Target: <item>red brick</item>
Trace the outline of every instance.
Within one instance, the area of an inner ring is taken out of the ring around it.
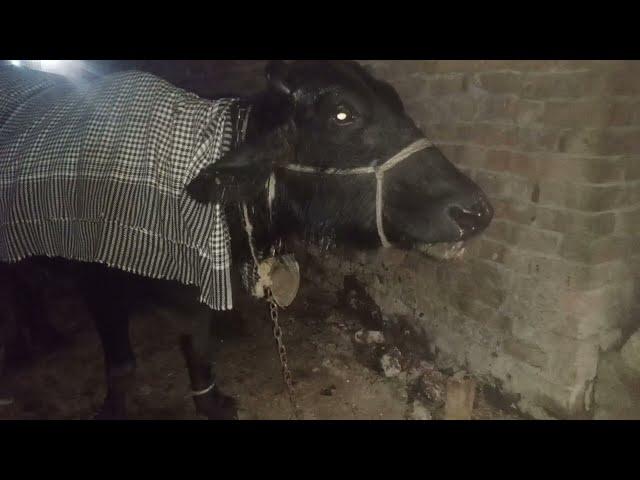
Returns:
[[[603,151],[604,139],[604,130],[597,128],[586,128],[582,129],[566,129],[561,132],[558,147],[558,151],[564,153],[594,155],[598,155]]]
[[[626,184],[627,198],[627,206],[631,206],[635,205],[640,204],[640,182],[632,182]]]
[[[456,122],[459,121],[471,121],[476,117],[477,107],[477,102],[475,99],[468,96],[460,95],[452,95],[443,100],[443,105],[448,114],[448,118],[452,121]]]
[[[628,205],[630,192],[624,184],[619,184],[603,186],[595,185],[578,185],[566,182],[552,181],[544,181],[540,183],[540,204],[562,206],[578,210],[597,212],[610,210],[623,206]]]
[[[532,179],[539,178],[540,163],[539,159],[535,156],[527,154],[513,152],[511,156],[509,164],[509,170],[515,174],[523,176]]]
[[[629,60],[621,62],[617,62],[613,67],[614,70],[610,77],[611,86],[610,89],[612,94],[617,95],[640,95],[640,62],[636,60]]]
[[[635,234],[637,229],[640,229],[640,206],[632,209],[618,212],[616,214],[616,223],[615,228],[617,233],[622,234],[627,232]]]
[[[451,73],[453,74],[427,76],[427,81],[429,94],[433,96],[440,96],[464,92],[466,87],[465,75],[458,73]]]
[[[540,119],[545,125],[549,125],[572,128],[585,127],[603,127],[607,125],[612,107],[610,102],[599,98],[594,99],[573,101],[561,100],[549,101],[545,102],[544,113]]]
[[[524,77],[521,90],[523,98],[537,99],[570,98],[577,98],[601,94],[606,87],[607,78],[601,71],[585,70],[582,71],[556,72],[535,73],[531,72]]]
[[[625,180],[640,180],[640,156],[628,156],[623,158],[625,165]]]
[[[474,123],[472,124],[460,125],[458,132],[459,137],[481,145],[494,147],[499,146],[515,146],[518,142],[518,130],[516,126],[499,125],[488,123]]]
[[[425,130],[424,126],[428,124],[442,124],[444,125],[452,122],[448,122],[448,114],[441,103],[430,99],[422,99],[418,100],[414,100],[406,103],[406,109],[407,113],[423,131]]]
[[[623,99],[625,100],[618,100],[612,101],[611,107],[609,113],[608,124],[612,126],[631,126],[640,124],[640,100]],[[640,84],[640,79],[638,81]]]
[[[486,162],[486,150],[480,146],[468,145],[443,144],[438,147],[446,158],[448,159],[460,168],[462,167],[473,168],[481,168],[485,166]]]
[[[557,179],[559,180],[564,179],[582,183],[603,183],[620,182],[624,180],[625,175],[626,163],[623,159],[602,157],[566,158],[568,157],[561,158],[553,157],[539,163],[540,175],[545,178],[551,180]]]
[[[529,126],[539,124],[544,111],[544,102],[531,100],[519,99],[518,104],[518,109],[516,119],[517,123],[522,126]]]
[[[636,154],[640,148],[640,127],[611,127],[603,129],[598,128],[594,128],[575,130],[568,130],[564,131],[561,137],[558,151],[563,152],[577,154],[602,155],[615,155]]]
[[[636,125],[632,127],[615,127],[607,128],[603,133],[601,141],[598,145],[598,153],[603,154],[637,154],[640,149],[640,126]]]
[[[511,157],[511,152],[504,150],[488,150],[486,153],[485,165],[487,169],[498,172],[505,172],[509,170],[509,168]]]
[[[591,264],[595,264],[612,261],[618,259],[626,258],[630,252],[630,243],[628,238],[617,236],[598,237],[591,235],[566,235],[563,239],[560,248],[560,255],[567,259]]]
[[[427,81],[423,76],[412,74],[408,74],[397,79],[392,82],[393,86],[402,99],[407,105],[411,105],[416,102],[420,98],[426,94]]]
[[[562,131],[556,128],[548,128],[543,126],[527,127],[522,126],[517,131],[516,144],[519,149],[531,152],[554,152],[558,150],[562,135]]]
[[[531,182],[526,179],[503,173],[497,173],[486,171],[479,171],[475,176],[475,180],[490,198],[505,198],[523,201],[527,201],[531,198],[533,186]]]
[[[467,141],[468,137],[463,130],[466,126],[462,126],[452,123],[442,123],[437,121],[434,123],[425,123],[422,127],[424,134],[432,141],[437,144],[442,143],[461,141]]]
[[[519,247],[532,251],[551,254],[556,252],[561,238],[561,235],[557,233],[519,225],[512,225],[513,243]]]
[[[470,97],[462,95],[451,95],[444,98],[432,99],[434,98],[425,98],[407,105],[407,113],[415,120],[418,125],[422,125],[435,123],[439,124],[454,125],[459,122],[466,122],[474,119],[476,111],[476,101]]]
[[[516,223],[523,224],[530,224],[536,219],[536,208],[535,204],[518,202],[511,199],[496,199],[492,201],[492,205],[494,208],[494,214],[495,218],[509,220]]]
[[[498,218],[494,218],[483,234],[486,238],[494,239],[501,242],[506,243],[512,244],[511,223],[502,219]]]
[[[492,94],[513,94],[517,95],[520,93],[522,86],[522,73],[510,71],[508,72],[490,72],[477,74],[473,77],[472,84],[478,88]]]
[[[612,212],[594,214],[575,211],[571,210],[553,209],[538,206],[536,210],[536,218],[533,224],[547,230],[551,230],[559,232],[583,233],[589,233],[597,235],[605,235],[613,232],[616,219],[616,215]]]
[[[613,236],[611,237],[599,238],[594,241],[591,247],[591,260],[594,264],[608,262],[618,259],[626,260],[631,253],[631,246],[633,239],[629,237]]]
[[[478,113],[478,120],[483,121],[497,121],[505,123],[515,123],[519,109],[519,105],[518,98],[513,95],[491,95],[486,97],[480,102]]]

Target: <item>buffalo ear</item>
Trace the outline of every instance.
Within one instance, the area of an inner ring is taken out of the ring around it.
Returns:
[[[186,187],[187,193],[198,202],[207,203],[225,203],[241,201],[247,201],[263,192],[267,180],[272,171],[275,164],[284,162],[293,155],[293,144],[289,128],[282,126],[264,134],[260,140],[243,144],[235,150],[231,151],[221,159],[205,167]]]
[[[289,161],[294,154],[296,131],[294,120],[295,102],[287,85],[288,65],[283,61],[271,61],[265,69],[270,89],[255,98],[250,121],[253,125],[251,139],[247,141],[221,159],[201,170],[186,187],[187,193],[197,201],[205,203],[223,203],[231,201],[247,200],[263,191],[264,186],[275,165]]]
[[[287,77],[289,70],[287,63],[281,60],[271,60],[267,65],[265,69],[265,75],[269,86],[278,91],[287,95],[291,95],[291,89],[287,81]]]
[[[253,149],[247,146],[231,152],[216,162],[207,166],[187,185],[186,190],[189,195],[197,201],[203,203],[219,203],[224,204],[235,201],[247,200],[260,191],[260,184],[263,178],[267,179],[271,168],[267,161],[256,161],[258,157]]]
[[[225,203],[243,198],[247,189],[253,182],[251,177],[252,173],[245,168],[238,166],[231,165],[225,166],[215,163],[207,166],[186,186],[186,190],[189,195],[197,201],[201,203]]]

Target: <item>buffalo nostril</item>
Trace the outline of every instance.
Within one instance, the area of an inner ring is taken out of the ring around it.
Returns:
[[[467,215],[471,215],[479,217],[483,215],[483,212],[476,210],[463,209],[465,208],[461,209],[460,209],[463,213]]]
[[[491,219],[490,218],[492,215],[492,209],[488,202],[481,196],[476,203],[469,207],[461,208],[462,212],[468,215],[471,215],[480,218],[482,217]]]
[[[477,212],[455,206],[448,208],[448,214],[451,219],[458,225],[463,232],[472,231],[475,229],[478,222],[478,218]],[[482,214],[480,212],[480,217]]]
[[[491,210],[487,203],[480,199],[478,202],[470,206],[450,206],[448,209],[448,215],[456,224],[460,230],[461,236],[472,234],[480,231],[487,225],[491,218]]]

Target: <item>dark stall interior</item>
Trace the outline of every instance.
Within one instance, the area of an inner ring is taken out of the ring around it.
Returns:
[[[640,419],[640,250],[637,233],[640,222],[640,81],[639,61],[523,61],[361,60],[369,72],[393,86],[416,125],[445,156],[485,192],[495,212],[489,228],[452,250],[325,248],[293,242],[292,247],[300,267],[300,288],[292,305],[278,311],[300,418],[414,420],[461,419]],[[52,279],[37,269],[47,285],[42,306],[59,335],[35,333],[14,318],[6,319],[0,371],[0,419],[88,419],[94,416],[105,398],[105,366],[99,339],[90,314],[71,277]],[[233,313],[215,320],[215,343],[212,358],[218,387],[237,401],[239,419],[295,419],[283,375],[266,302],[235,292]],[[178,338],[192,325],[188,312],[149,305],[131,321],[131,343],[137,359],[135,381],[128,398],[128,419],[201,419],[189,393],[192,388]],[[8,65],[58,73],[77,82],[94,81],[113,73],[134,69],[149,72],[205,99],[251,95],[266,88],[264,60],[88,60],[84,61],[4,61]],[[0,305],[10,305],[11,288],[0,289]]]

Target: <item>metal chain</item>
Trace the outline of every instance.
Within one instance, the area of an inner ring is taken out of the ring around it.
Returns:
[[[297,404],[292,378],[291,372],[288,365],[286,350],[282,338],[282,331],[279,324],[278,311],[278,306],[272,294],[271,289],[267,288],[265,292],[266,299],[269,305],[269,311],[273,326],[273,334],[276,341],[280,361],[282,368],[282,375],[288,391],[290,402],[292,406],[294,416],[297,420],[301,418],[301,412]],[[253,261],[253,271],[254,279],[259,278],[258,269],[258,259],[253,237],[253,227],[250,220],[246,203],[241,203],[241,208],[245,223],[245,229]]]
[[[301,419],[301,412],[297,404],[295,392],[293,384],[292,375],[288,365],[287,354],[282,338],[282,331],[279,323],[278,306],[273,297],[271,290],[267,288],[266,292],[270,315],[273,326],[273,334],[276,341],[280,361],[282,369],[283,378],[288,390],[289,398],[293,411],[295,419]]]

